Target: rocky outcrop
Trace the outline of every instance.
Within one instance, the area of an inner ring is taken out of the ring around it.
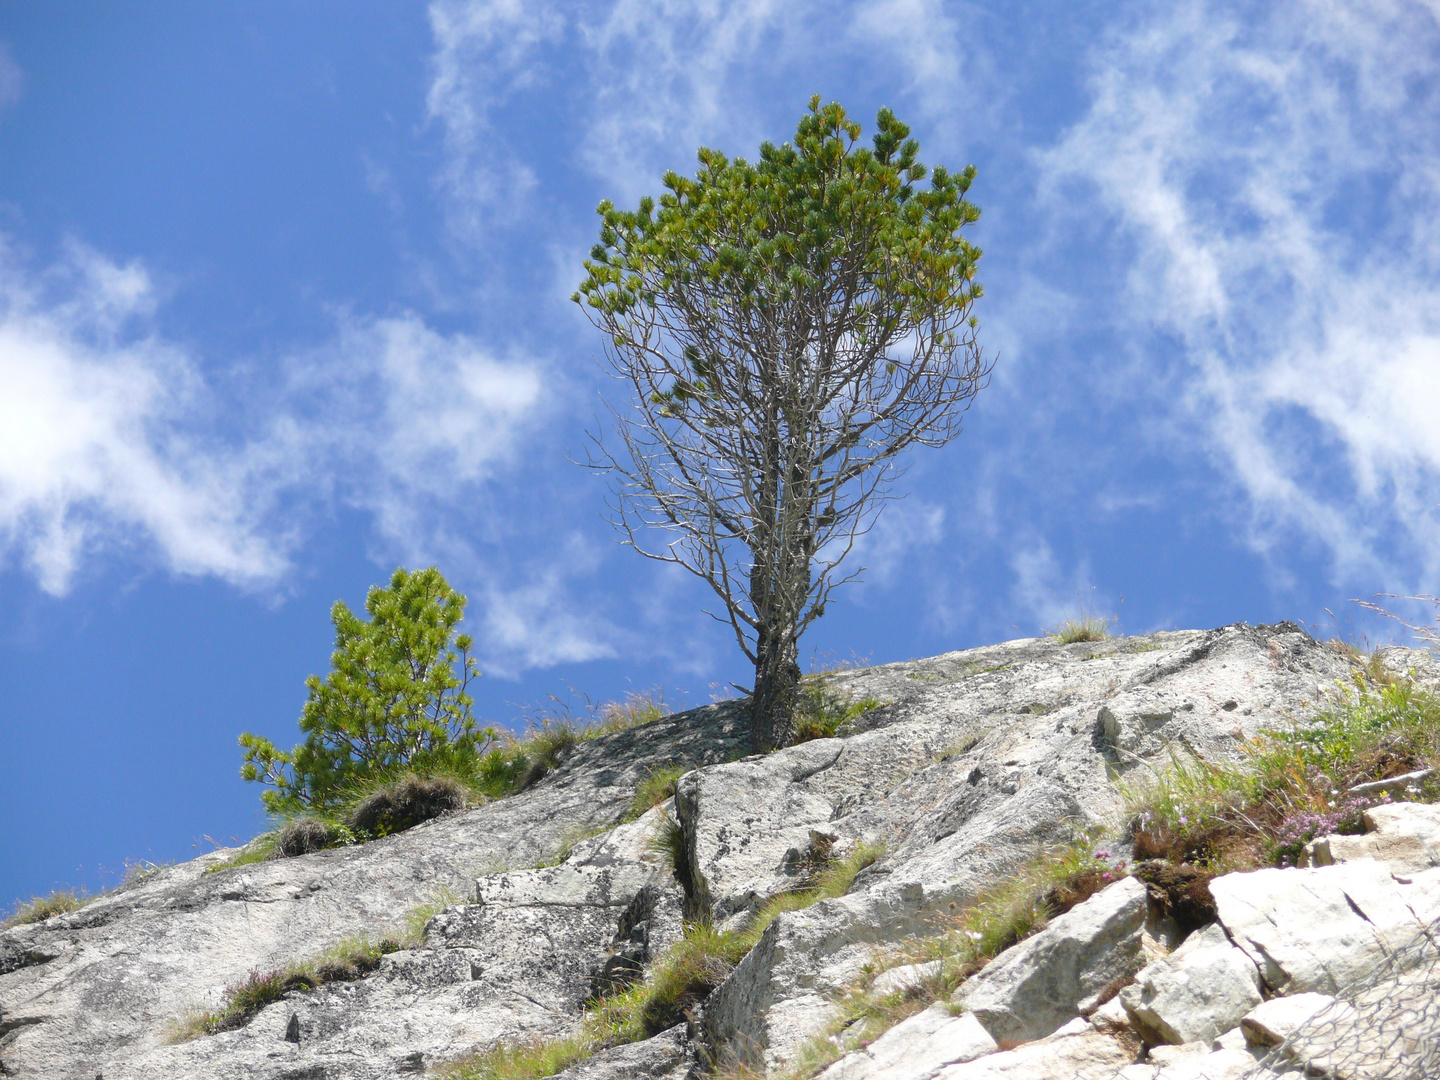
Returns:
[[[1208,1042],[1233,1028],[1263,1000],[1260,973],[1247,954],[1233,945],[1223,925],[1215,923],[1195,933],[1168,956],[1147,966],[1137,975],[1134,985],[1122,989],[1119,999],[1137,1025],[1169,1044]]]
[[[1149,913],[1147,890],[1140,881],[1128,877],[1051,922],[1045,929],[1002,954],[961,988],[956,1003],[972,1014],[997,1041],[1026,1042],[1048,1036],[1081,1013],[1100,1004],[1105,992],[1140,966],[1145,926]]]
[[[380,1078],[415,1073],[478,1048],[572,1032],[592,994],[631,979],[680,935],[682,915],[740,924],[764,898],[806,881],[821,856],[883,843],[887,855],[860,874],[845,895],[781,915],[688,1022],[642,1043],[607,1050],[568,1070],[574,1080],[683,1076],[701,1063],[737,1059],[776,1068],[790,1061],[834,1011],[833,999],[904,936],[928,931],[1043,846],[1114,825],[1121,801],[1111,780],[1183,753],[1227,761],[1259,729],[1302,719],[1350,669],[1345,657],[1285,623],[1067,645],[1032,639],[827,677],[833,691],[885,702],[833,738],[738,761],[744,728],[738,705],[727,702],[580,744],[530,791],[369,844],[209,873],[230,851],[159,871],[67,915],[0,933],[0,1069],[12,1076],[56,1078],[287,1077]],[[990,965],[950,1003],[923,1012],[831,1067],[830,1079],[1132,1076],[1170,1080],[1249,1060],[1262,1040],[1236,1011],[1313,990],[1335,997],[1350,976],[1377,958],[1407,978],[1438,883],[1429,870],[1396,877],[1382,863],[1346,855],[1325,866],[1213,881],[1219,921],[1161,960],[1167,939],[1144,886],[1129,878],[1096,895]],[[364,979],[291,992],[239,1029],[170,1047],[166,1027],[187,1009],[219,1007],[226,985],[311,956],[349,935],[380,933],[447,890],[418,947],[390,954]],[[673,804],[619,826],[637,785],[656,765],[687,762]],[[1263,916],[1267,905],[1309,904],[1342,944],[1333,955]],[[650,841],[669,812],[683,839],[674,869]],[[1140,1038],[1185,1043],[1133,1065]],[[1397,659],[1400,664],[1430,664],[1422,653]]]
[[[1301,866],[1323,866],[1369,858],[1382,863],[1394,872],[1403,874],[1423,871],[1440,865],[1440,805],[1403,803],[1370,807],[1361,815],[1367,832],[1359,836],[1333,835],[1317,839],[1306,846],[1299,861]],[[1400,790],[1415,782],[1410,779]]]

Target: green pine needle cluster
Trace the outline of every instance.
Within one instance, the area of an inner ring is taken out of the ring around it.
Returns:
[[[468,686],[478,673],[469,636],[456,633],[467,602],[434,567],[413,572],[397,568],[387,587],[374,586],[367,595],[364,620],[339,601],[331,609],[336,641],[329,676],[308,678],[309,696],[299,721],[306,740],[287,752],[260,735],[242,733],[242,778],[267,786],[261,801],[282,825],[213,870],[383,837],[445,812],[505,797],[540,781],[579,742],[664,717],[669,712],[659,695],[637,694],[598,709],[593,720],[578,723],[566,712],[531,718],[527,735],[520,739],[475,722]]]

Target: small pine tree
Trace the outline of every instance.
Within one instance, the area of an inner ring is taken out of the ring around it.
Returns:
[[[337,634],[331,672],[325,680],[313,675],[307,679],[309,697],[298,722],[307,739],[288,753],[261,736],[245,733],[238,740],[245,751],[241,777],[273,787],[261,797],[271,813],[334,812],[362,786],[386,779],[405,769],[421,772],[466,771],[498,738],[494,729],[477,727],[467,684],[478,674],[468,635],[455,635],[467,598],[453,590],[435,567],[410,573],[402,567],[393,574],[389,588],[371,587],[366,599],[367,623],[338,600],[330,613]]]

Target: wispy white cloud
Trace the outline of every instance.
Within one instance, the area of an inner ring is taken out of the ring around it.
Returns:
[[[919,549],[940,543],[945,534],[946,507],[913,497],[883,503],[870,531],[858,538],[855,548],[840,570],[842,574],[864,567],[863,580],[883,587],[893,583],[897,575],[906,567],[908,558]]]
[[[210,573],[241,584],[274,578],[284,567],[283,549],[256,529],[262,501],[250,497],[247,463],[210,454],[187,429],[184,418],[204,400],[204,388],[194,367],[181,350],[142,333],[119,340],[126,322],[145,319],[153,309],[154,293],[148,274],[136,264],[121,266],[74,242],[61,261],[39,280],[28,280],[13,255],[0,255],[0,420],[0,552],[22,559],[46,591],[64,593],[86,554],[118,544],[154,543],[177,573]]]
[[[249,410],[215,393],[199,359],[156,330],[157,293],[151,277],[139,263],[119,264],[74,241],[54,265],[34,273],[9,253],[0,252],[0,428],[0,558],[19,559],[47,592],[64,594],[87,559],[120,548],[142,548],[173,573],[214,576],[250,588],[273,588],[286,574],[304,522],[337,498],[372,511],[380,535],[391,545],[425,547],[444,522],[431,512],[435,503],[472,493],[509,460],[541,410],[539,366],[525,358],[496,359],[469,336],[439,334],[414,315],[366,320],[343,314],[331,345],[283,360],[277,384],[259,389]]]
[[[343,317],[334,343],[292,364],[294,389],[303,393],[310,415],[334,417],[312,425],[312,440],[348,481],[343,497],[374,512],[380,532],[395,544],[421,552],[442,528],[445,516],[436,509],[460,499],[510,464],[524,433],[541,413],[541,364],[529,357],[496,358],[471,336],[437,333],[413,313],[382,319]]]
[[[1009,592],[1016,611],[1031,624],[1020,623],[1019,629],[1027,635],[1050,630],[1069,619],[1105,617],[1109,602],[1096,586],[1089,584],[1091,572],[1087,562],[1083,559],[1067,574],[1049,543],[1039,536],[1015,542],[1008,561],[1015,580]]]
[[[592,574],[598,567],[598,552],[586,538],[573,532],[543,563],[523,567],[511,580],[492,582],[484,597],[481,635],[486,644],[494,674],[512,675],[523,669],[612,658],[636,645],[637,635],[623,631],[588,604],[577,603],[575,579]]]
[[[1434,132],[1440,129],[1440,31],[1434,6],[1395,0],[1339,6],[1319,3],[1273,5],[1196,1],[1151,7],[1096,53],[1090,110],[1040,162],[1050,176],[1049,203],[1067,229],[1086,218],[1086,199],[1099,201],[1105,226],[1120,226],[1120,244],[1097,230],[1096,244],[1118,252],[1131,245],[1117,308],[1122,331],[1164,347],[1162,335],[1181,344],[1184,394],[1174,410],[1245,493],[1252,511],[1248,524],[1252,545],[1269,551],[1298,537],[1325,544],[1340,579],[1432,587],[1440,575],[1440,428],[1440,180]]]
[[[493,232],[495,224],[525,219],[537,181],[533,165],[505,143],[493,119],[514,93],[543,79],[543,48],[559,40],[565,29],[565,17],[551,5],[513,0],[439,0],[428,9],[436,50],[432,58],[432,78],[427,97],[427,115],[442,126],[447,158],[438,178],[453,231],[465,242],[480,243]]]
[[[937,0],[873,0],[857,5],[847,36],[858,49],[881,53],[905,79],[905,92],[919,104],[927,119],[954,122],[957,103],[994,93],[991,74],[992,55],[977,43],[962,45],[961,28],[955,10]],[[968,119],[973,123],[982,121],[984,113],[972,110]],[[970,10],[971,20],[984,19],[983,12]]]
[[[14,59],[9,49],[4,43],[0,43],[0,111],[17,103],[22,98],[24,87],[24,74]]]
[[[799,64],[811,52],[813,39],[806,31],[817,17],[829,22],[816,5],[763,0],[717,3],[706,0],[619,0],[606,11],[598,10],[581,24],[581,39],[590,51],[586,61],[594,94],[579,151],[583,165],[623,202],[655,190],[661,171],[693,169],[695,149],[702,144],[724,149],[753,146],[775,133],[766,130],[765,71]],[[804,102],[792,103],[797,112]]]
[[[877,48],[906,72],[907,92],[937,113],[944,111],[959,85],[962,59],[978,65],[983,58],[961,55],[958,24],[935,0],[875,0],[852,7],[772,0],[613,0],[604,4],[513,3],[508,0],[436,0],[429,9],[436,46],[429,100],[430,114],[444,125],[448,155],[443,184],[455,207],[458,233],[477,238],[505,221],[509,206],[533,192],[539,176],[539,155],[500,136],[500,116],[529,90],[542,91],[547,109],[565,109],[572,163],[603,183],[607,194],[622,203],[654,191],[664,169],[692,169],[697,146],[751,150],[763,139],[785,138],[788,129],[774,129],[774,89],[784,73],[810,69],[817,81],[784,105],[787,119],[797,116],[809,94],[831,80],[827,64],[853,73],[863,63],[873,64]]]

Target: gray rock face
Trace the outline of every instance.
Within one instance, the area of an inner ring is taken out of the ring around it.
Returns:
[[[1043,845],[1110,822],[1121,804],[1109,779],[1182,751],[1230,760],[1244,737],[1303,713],[1349,668],[1343,656],[1286,625],[1180,632],[1067,646],[1032,639],[827,677],[834,691],[885,702],[836,738],[737,761],[746,728],[738,704],[727,702],[578,745],[546,778],[518,796],[434,821],[379,842],[205,874],[227,851],[159,871],[65,916],[0,932],[0,1067],[11,1075],[49,1080],[194,1077],[391,1077],[413,1073],[494,1042],[557,1035],[575,1027],[597,976],[647,962],[680,933],[680,910],[739,919],[763,896],[805,882],[817,846],[883,842],[888,854],[858,877],[847,895],[781,917],[705,1006],[694,1027],[707,1053],[744,1043],[772,1067],[784,1062],[832,1011],[830,993],[850,981],[882,948],[975,896]],[[444,888],[455,896],[416,949],[392,955],[361,981],[292,992],[241,1029],[171,1047],[161,1043],[167,1025],[190,1008],[219,1008],[227,985],[314,955],[348,935],[378,935]],[[656,815],[578,842],[563,866],[530,870],[578,834],[618,823],[636,787],[654,766],[690,763],[673,806],[686,842],[677,882],[647,844]],[[1087,1070],[1124,1055],[1115,1040],[1089,1027],[970,1062],[948,1061],[941,1074],[1020,1076],[1047,1055]],[[664,1042],[617,1049],[573,1070],[576,1077],[666,1076],[683,1066],[675,1031]]]
[[[1262,1002],[1259,971],[1246,954],[1231,943],[1223,927],[1217,923],[1192,934],[1173,954],[1151,964],[1137,975],[1135,984],[1120,991],[1123,1005],[1142,1027],[1158,1033],[1170,1043],[1206,1042],[1235,1027],[1246,1014]]]
[[[1364,812],[1363,819],[1367,832],[1359,836],[1332,835],[1311,842],[1302,854],[1301,865],[1323,866],[1371,858],[1385,865],[1392,873],[1403,874],[1420,872],[1440,865],[1440,806],[1430,804],[1398,803],[1376,806]]]
[[[658,857],[642,849],[654,816],[577,845],[562,874],[553,875],[549,909],[533,906],[547,871],[495,872],[496,868],[549,858],[570,834],[617,821],[648,768],[691,752],[714,760],[732,751],[735,711],[710,708],[693,717],[694,730],[672,719],[614,736],[635,758],[611,761],[584,743],[541,786],[512,798],[431,822],[378,842],[204,875],[204,871],[233,852],[220,852],[155,873],[67,915],[0,934],[0,1027],[20,1022],[0,1051],[0,1063],[15,1075],[51,1078],[184,1077],[212,1074],[211,1060],[225,1060],[227,1075],[277,1077],[305,1062],[355,1077],[392,1076],[400,1061],[418,1069],[494,1041],[552,1034],[570,1026],[589,987],[590,965],[603,966],[621,914],[641,884],[665,878]],[[226,986],[309,957],[349,935],[378,936],[442,891],[474,898],[476,875],[488,869],[482,907],[442,918],[432,948],[391,956],[370,979],[298,994],[264,1011],[247,1028],[173,1047],[161,1045],[169,1026],[188,1011],[220,1008]],[[300,1043],[282,1038],[293,1013],[299,1015]],[[594,896],[577,895],[576,875],[595,882]],[[468,928],[468,936],[447,931],[457,919]],[[552,975],[562,980],[563,994],[548,985]],[[672,915],[669,936],[678,934],[678,915]]]
[[[996,1040],[1029,1041],[1049,1035],[1078,1014],[1081,1003],[1140,967],[1142,934],[1148,911],[1146,886],[1135,878],[1123,878],[1050,923],[1044,930],[1006,951],[962,987],[956,1002],[973,1013]]]
[[[1417,964],[1434,953],[1426,948],[1430,928],[1440,921],[1440,869],[1428,871],[1411,879],[1398,879],[1375,861],[1363,860],[1343,865],[1306,869],[1269,869],[1223,876],[1210,882],[1220,920],[1235,944],[1249,956],[1269,990],[1292,994],[1313,991],[1329,994],[1358,982],[1368,973],[1384,966],[1400,953],[1413,955]]]

